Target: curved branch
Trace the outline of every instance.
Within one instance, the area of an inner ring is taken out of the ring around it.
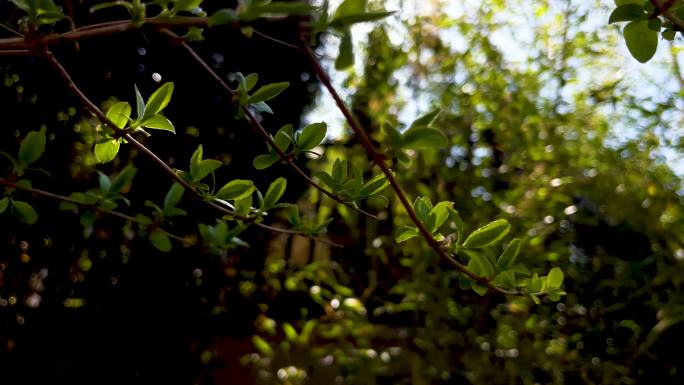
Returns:
[[[674,2],[670,0],[667,0],[663,2],[659,0],[649,0],[656,10],[655,16],[660,14],[668,19],[677,27],[680,32],[684,32],[684,21],[675,14],[669,10]]]
[[[83,203],[69,197],[34,188],[21,186],[15,183],[0,177],[0,184],[14,189],[22,190],[35,195],[38,195],[84,207],[90,208],[98,212],[136,223],[147,228],[154,227],[162,232],[170,238],[191,246],[198,246],[195,242],[180,236],[174,234],[162,228],[144,223],[134,217],[115,211],[106,209],[93,204]]]
[[[369,157],[385,174],[392,188],[402,204],[410,218],[430,247],[442,258],[446,260],[460,272],[482,285],[486,286],[496,292],[507,295],[524,295],[520,290],[506,290],[492,284],[488,278],[479,276],[471,271],[464,265],[443,249],[442,245],[436,240],[418,217],[392,171],[386,164],[384,155],[377,151],[370,140],[368,135],[340,97],[327,74],[318,61],[311,49],[302,37],[302,50],[317,76],[331,95]]]
[[[306,236],[319,241],[323,241],[319,238],[310,236],[306,233],[269,226],[256,221],[256,218],[239,214],[235,212],[210,201],[204,200],[200,193],[155,154],[141,143],[134,138],[125,130],[120,128],[111,121],[77,86],[68,72],[47,48],[43,46],[42,56],[46,58],[55,68],[67,83],[70,89],[84,105],[89,110],[102,122],[109,127],[117,134],[143,153],[154,163],[176,182],[193,193],[209,206],[220,212],[224,215],[228,215],[269,231]]]
[[[356,207],[345,200],[341,197],[327,190],[316,182],[294,163],[291,157],[287,156],[275,143],[272,137],[256,118],[252,112],[245,106],[240,106],[243,112],[249,121],[253,128],[259,132],[263,138],[273,149],[281,160],[286,163],[303,179],[310,185],[334,200],[362,214],[377,220],[376,216]],[[162,29],[160,32],[171,38],[173,42],[181,46],[198,65],[200,65],[222,88],[232,96],[236,96],[236,92],[228,86],[214,70],[181,38],[178,35],[167,29]]]

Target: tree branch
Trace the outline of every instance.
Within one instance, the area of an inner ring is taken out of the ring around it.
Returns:
[[[242,215],[219,205],[211,201],[204,200],[201,194],[195,189],[185,180],[150,150],[130,135],[127,131],[116,126],[80,89],[75,83],[68,72],[47,48],[43,46],[42,56],[46,58],[60,74],[62,78],[66,81],[69,88],[78,98],[86,108],[90,111],[102,122],[109,127],[116,133],[144,154],[163,171],[175,181],[190,191],[208,205],[222,214],[237,218],[251,224],[269,231],[306,236],[319,241],[324,242],[324,240],[298,231],[283,229],[266,225],[256,221],[256,218]],[[326,243],[337,246],[341,246],[328,241]]]
[[[663,3],[659,0],[649,0],[656,10],[656,15],[661,14],[668,19],[677,27],[679,31],[684,32],[684,20],[680,19],[677,15],[669,11],[670,8],[674,2],[670,0],[665,0]]]
[[[153,227],[159,230],[165,234],[170,238],[191,246],[197,246],[197,244],[188,239],[179,236],[157,226],[147,224],[140,221],[134,217],[115,211],[106,209],[93,204],[83,203],[69,197],[42,190],[18,185],[15,183],[0,177],[0,185],[15,189],[22,190],[35,195],[38,195],[84,207],[90,208],[98,212],[136,223],[147,228]]]
[[[310,185],[337,202],[373,219],[378,219],[375,215],[369,213],[351,204],[339,196],[327,190],[317,183],[295,164],[291,157],[287,156],[275,143],[271,136],[246,106],[240,106],[243,112],[253,127],[273,149],[281,160],[286,163],[303,179]],[[173,40],[174,43],[180,45],[197,64],[204,69],[206,73],[233,97],[236,96],[236,92],[228,86],[214,70],[181,38],[178,35],[167,29],[162,29],[160,32]]]
[[[302,49],[316,75],[331,95],[369,157],[385,174],[392,188],[402,204],[410,218],[428,244],[440,257],[445,259],[460,272],[477,282],[499,293],[507,295],[523,295],[519,290],[506,290],[492,284],[488,278],[479,276],[471,271],[443,249],[441,244],[436,240],[418,217],[391,169],[387,166],[384,156],[376,150],[367,134],[358,121],[352,114],[334,87],[329,77],[316,58],[314,53],[302,37]]]

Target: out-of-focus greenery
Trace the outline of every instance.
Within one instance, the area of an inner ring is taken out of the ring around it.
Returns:
[[[460,289],[458,275],[423,243],[415,240],[396,245],[388,228],[349,214],[339,233],[362,242],[354,252],[343,251],[302,264],[271,254],[266,275],[275,289],[308,292],[326,313],[280,323],[266,317],[256,322],[261,331],[254,338],[259,352],[244,359],[254,364],[264,383],[424,384],[447,383],[498,384],[589,384],[676,383],[684,368],[673,342],[682,338],[684,257],[681,179],[664,163],[663,150],[678,151],[665,137],[678,137],[680,92],[659,92],[671,87],[636,77],[633,60],[620,55],[622,41],[594,15],[603,11],[599,3],[487,1],[467,4],[441,3],[428,12],[376,27],[364,38],[365,62],[346,75],[354,110],[379,143],[386,143],[382,124],[402,125],[401,117],[442,107],[437,126],[450,138],[450,149],[409,154],[410,163],[395,162],[394,170],[411,195],[429,195],[433,201],[451,200],[469,225],[483,225],[498,216],[513,223],[513,233],[523,235],[521,259],[542,271],[560,265],[565,272],[567,297],[556,303],[545,301],[539,306],[524,298],[481,297]],[[366,158],[354,139],[343,134],[324,154],[331,161],[344,152],[360,162]],[[395,227],[409,224],[402,210],[386,212]],[[666,59],[662,70],[673,74]]]

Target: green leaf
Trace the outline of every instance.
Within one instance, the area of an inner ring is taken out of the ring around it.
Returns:
[[[619,22],[636,20],[645,17],[646,15],[642,6],[637,4],[627,4],[617,7],[611,14],[609,18],[609,24]]]
[[[235,10],[231,9],[221,9],[210,16],[208,23],[209,28],[210,27],[229,24],[239,21],[239,17]]]
[[[145,103],[143,98],[139,90],[136,85],[134,85],[134,89],[136,98],[136,104],[137,118],[141,120],[143,119],[145,112]]]
[[[412,238],[416,237],[419,233],[417,228],[415,227],[409,226],[405,226],[400,228],[395,232],[395,239],[397,243],[401,243]]]
[[[266,341],[260,337],[256,335],[252,335],[252,341],[256,348],[263,355],[269,357],[273,357],[274,353],[272,349]]]
[[[154,115],[144,120],[141,124],[142,126],[147,128],[163,130],[169,131],[175,134],[175,128],[171,122],[165,117],[161,115]]]
[[[256,84],[258,80],[258,74],[256,73],[249,73],[245,78],[244,84],[245,86],[245,90],[246,92],[251,91]]]
[[[267,168],[274,164],[278,159],[279,159],[277,155],[269,154],[263,154],[254,158],[253,163],[254,168],[258,170],[262,170]]]
[[[194,151],[190,161],[190,173],[193,182],[200,181],[222,165],[220,161],[211,159],[203,160],[203,147],[200,143],[195,151]]]
[[[46,143],[46,130],[44,127],[39,131],[30,131],[21,143],[18,155],[18,160],[21,165],[27,166],[33,163],[39,159],[45,151]]]
[[[106,116],[111,122],[115,124],[117,128],[124,129],[128,123],[130,118],[131,110],[131,105],[127,102],[117,102],[110,107],[107,111]]]
[[[410,126],[410,128],[417,127],[428,127],[436,118],[439,114],[441,109],[437,108],[421,116],[415,120],[414,120]]]
[[[348,68],[354,64],[354,58],[352,37],[351,33],[348,29],[345,30],[340,43],[338,56],[335,62],[335,68],[338,70],[342,70]]]
[[[386,122],[387,123],[384,123],[382,128],[385,133],[387,136],[390,146],[395,147],[401,147],[402,143],[402,139],[401,135],[398,130],[396,130],[393,126]]]
[[[263,86],[256,91],[256,92],[249,96],[248,103],[251,104],[257,103],[270,100],[276,97],[282,92],[289,87],[290,83],[288,82],[280,82],[278,83],[274,83]]]
[[[433,233],[437,231],[447,219],[449,216],[449,211],[448,209],[453,207],[453,202],[444,201],[440,202],[431,209],[429,216],[429,230]]]
[[[160,112],[169,104],[174,88],[174,82],[166,82],[153,93],[148,100],[146,104],[145,109],[144,116],[142,120],[145,121],[150,118],[156,115]]]
[[[414,209],[418,217],[425,225],[429,220],[429,214],[433,207],[432,203],[429,197],[425,196],[426,197],[418,197],[414,202]]]
[[[9,198],[7,197],[0,199],[0,214],[4,213],[6,210],[9,204]]]
[[[267,210],[275,206],[282,196],[283,195],[287,185],[287,181],[284,177],[280,177],[273,181],[269,186],[264,197],[263,202],[263,209]]]
[[[111,179],[105,174],[99,171],[98,172],[98,176],[99,188],[102,193],[106,195],[109,191],[111,187]]]
[[[298,334],[294,328],[290,323],[286,322],[282,323],[282,328],[284,332],[287,339],[293,342],[297,340],[299,336]]]
[[[220,189],[216,195],[216,198],[224,200],[237,200],[245,197],[251,194],[255,190],[255,186],[251,180],[242,180],[238,179],[230,182],[225,185]]]
[[[335,191],[339,188],[338,187],[335,181],[331,175],[323,171],[318,171],[314,173],[314,176],[334,191]]]
[[[201,3],[205,0],[178,0],[175,5],[175,9],[182,11],[191,11],[196,8],[200,7]]]
[[[531,294],[540,292],[542,289],[542,281],[539,277],[537,273],[535,273],[529,280],[528,278],[527,288],[527,292]]]
[[[113,181],[110,189],[110,193],[114,194],[118,193],[126,187],[131,184],[137,170],[134,166],[128,165],[121,171]]]
[[[505,270],[509,267],[512,266],[516,258],[520,251],[520,241],[517,237],[509,243],[504,251],[500,256],[497,262],[497,266],[498,266],[500,270]]]
[[[452,220],[453,220],[456,227],[457,233],[457,244],[460,244],[463,239],[464,235],[465,236],[464,232],[465,226],[457,210],[456,210],[452,208],[448,208],[449,213]]]
[[[363,13],[366,8],[367,0],[344,0],[338,7],[334,13],[333,20],[341,17],[354,14]]]
[[[327,124],[324,122],[319,122],[310,124],[303,128],[298,134],[296,138],[297,145],[300,151],[307,151],[312,149],[319,145],[325,138],[327,131]]]
[[[101,143],[96,143],[94,149],[94,153],[96,160],[100,163],[107,163],[111,161],[115,158],[119,151],[120,147],[120,139],[111,139]]]
[[[493,244],[505,236],[510,231],[510,224],[505,219],[500,219],[487,224],[487,225],[476,230],[470,234],[463,244],[464,247],[471,248],[482,248]]]
[[[409,128],[402,136],[403,146],[405,148],[418,150],[422,149],[441,148],[448,146],[448,141],[445,135],[440,131],[436,129],[423,126]]]
[[[389,182],[384,174],[379,174],[364,184],[359,193],[360,196],[364,197],[368,197],[376,194],[380,192],[386,188],[389,184]]]
[[[342,29],[347,28],[354,24],[365,22],[370,22],[380,20],[385,18],[395,13],[396,12],[390,11],[371,11],[367,12],[363,12],[339,17],[330,22],[330,26],[339,30]]]
[[[167,234],[165,234],[161,229],[154,229],[150,234],[149,239],[152,245],[157,249],[163,252],[168,252],[172,250],[172,244]]]
[[[547,277],[546,283],[547,289],[549,291],[560,288],[563,282],[564,275],[561,269],[557,267],[553,267],[550,271]]]
[[[32,225],[36,223],[38,219],[38,215],[31,205],[25,202],[21,201],[12,200],[11,203],[13,212],[15,216],[19,221]]]
[[[648,61],[655,55],[658,44],[658,33],[648,28],[648,20],[639,20],[628,23],[624,29],[623,34],[628,48],[633,57],[643,64]]]
[[[163,211],[167,211],[170,209],[175,207],[180,201],[184,192],[184,187],[178,183],[173,183],[165,196],[163,206]]]
[[[283,152],[287,152],[287,151],[293,140],[294,132],[293,126],[291,124],[287,124],[280,128],[274,137],[274,142],[279,149]]]

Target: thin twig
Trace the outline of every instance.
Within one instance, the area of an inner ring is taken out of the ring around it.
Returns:
[[[301,50],[301,48],[295,45],[261,32],[255,29],[252,29],[254,33],[255,34],[262,37],[266,39],[274,42],[287,47],[292,48],[296,50]]]
[[[671,21],[677,27],[679,31],[684,32],[684,21],[675,14],[669,11],[670,8],[674,2],[669,0],[662,2],[658,0],[650,0],[650,2],[655,8],[657,13],[654,15],[661,14]]]
[[[336,201],[362,214],[377,220],[375,215],[369,213],[351,204],[339,196],[327,190],[316,182],[294,163],[291,157],[287,156],[275,143],[271,136],[246,106],[240,106],[243,112],[249,121],[253,128],[259,132],[264,139],[276,153],[281,160],[285,162],[303,179],[309,184],[324,194]],[[160,32],[173,39],[173,41],[181,46],[192,58],[195,62],[199,65],[227,92],[232,96],[236,96],[236,92],[227,85],[221,78],[183,39],[168,29],[163,29]]]
[[[94,204],[90,204],[81,202],[66,196],[61,195],[35,188],[22,186],[0,177],[0,184],[14,189],[22,190],[35,195],[38,195],[84,207],[90,208],[98,212],[136,223],[147,228],[153,227],[167,235],[168,237],[191,246],[196,246],[196,243],[188,239],[179,236],[157,226],[152,226],[126,214],[100,207]]]
[[[440,256],[453,265],[456,269],[476,282],[502,294],[511,295],[523,295],[520,291],[503,289],[492,284],[488,278],[479,276],[471,271],[443,249],[441,244],[436,240],[418,217],[391,169],[387,166],[384,156],[376,150],[364,129],[348,108],[336,90],[326,72],[316,58],[314,53],[302,37],[302,49],[316,75],[331,95],[369,157],[385,174],[392,188],[402,204],[410,218],[430,247]]]
[[[185,180],[150,150],[130,135],[127,131],[116,126],[80,89],[75,83],[70,75],[62,65],[48,49],[44,47],[42,54],[55,68],[67,83],[70,89],[84,105],[89,110],[102,122],[149,158],[154,163],[175,181],[190,191],[208,205],[221,213],[241,220],[267,230],[277,232],[291,234],[296,234],[310,237],[321,242],[322,240],[304,233],[292,230],[286,230],[266,225],[256,221],[256,218],[242,215],[235,212],[210,201],[204,200],[201,194],[195,189]]]

